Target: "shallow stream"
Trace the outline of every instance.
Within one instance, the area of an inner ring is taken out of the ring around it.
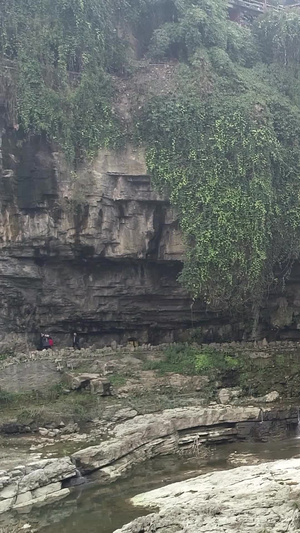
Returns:
[[[75,488],[69,497],[56,503],[34,510],[24,518],[41,533],[111,533],[126,523],[143,514],[147,514],[149,510],[132,507],[128,499],[136,494],[174,482],[197,476],[211,471],[228,469],[237,466],[300,456],[300,438],[293,437],[285,440],[278,440],[262,443],[235,443],[215,447],[208,459],[197,457],[190,458],[177,456],[160,457],[137,466],[133,469],[128,477],[106,486],[100,485],[96,479],[88,483]]]

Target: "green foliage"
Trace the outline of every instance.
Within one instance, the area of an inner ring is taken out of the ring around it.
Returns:
[[[271,10],[263,17],[258,19],[256,26],[256,31],[261,49],[263,58],[269,62],[278,62],[284,65],[297,66],[299,69],[300,57],[300,17],[299,10],[293,9],[292,10],[276,11]]]
[[[201,353],[197,354],[196,357],[195,367],[197,371],[201,374],[205,373],[212,374],[216,372],[225,372],[235,370],[239,368],[239,361],[231,355],[226,353],[211,349],[208,347],[202,350]]]
[[[157,60],[176,57],[186,59],[195,52],[198,47],[202,45],[209,47],[212,46],[226,47],[226,19],[227,17],[226,6],[222,0],[198,0],[194,1],[188,0],[184,1],[174,0],[173,5],[173,10],[175,14],[172,22],[166,22],[160,27],[155,30],[149,48],[149,55]]]
[[[14,401],[14,397],[13,393],[11,393],[2,389],[0,389],[0,405],[6,405],[10,404]]]
[[[249,27],[241,26],[233,22],[227,22],[227,45],[226,49],[231,60],[246,67],[252,67],[259,59],[259,49],[258,44],[254,37],[254,36]]]
[[[285,259],[297,247],[300,209],[298,197],[292,193],[298,185],[299,165],[297,131],[290,131],[296,150],[288,153],[279,141],[280,129],[284,123],[275,123],[264,107],[254,103],[228,99],[206,101],[205,106],[195,100],[171,99],[160,98],[152,102],[146,112],[148,118],[143,122],[151,147],[147,155],[148,166],[156,183],[170,194],[171,201],[178,209],[182,228],[188,247],[186,263],[181,277],[194,297],[201,295],[218,304],[227,297],[234,302],[236,295],[244,301],[260,295],[262,288],[262,279],[272,279],[275,264]],[[287,111],[281,106],[281,117]],[[287,157],[291,161],[287,168]],[[292,146],[286,138],[287,145]]]
[[[117,148],[122,145],[124,134],[115,109],[112,75],[123,75],[127,70],[126,47],[131,28],[139,43],[140,52],[156,60],[177,60],[173,91],[162,90],[160,96],[138,98],[137,123],[133,133],[146,146],[148,168],[158,189],[167,193],[178,212],[187,252],[181,279],[194,298],[200,296],[215,306],[252,309],[256,315],[263,297],[273,284],[286,280],[293,262],[300,255],[300,161],[299,157],[300,121],[300,14],[298,9],[268,12],[247,28],[228,20],[226,1],[218,0],[4,0],[0,4],[0,59],[5,67],[0,86],[0,91],[11,95],[8,106],[13,122],[17,120],[24,132],[45,135],[63,148],[71,160],[94,155],[100,146]],[[71,206],[76,211],[78,202]]]
[[[124,385],[125,385],[127,380],[125,375],[121,374],[112,374],[109,379],[112,385],[116,387],[120,387]]]
[[[194,298],[201,296],[208,303],[220,307],[247,308],[256,316],[262,299],[271,286],[287,278],[294,259],[299,257],[300,227],[300,189],[299,130],[300,126],[298,78],[295,66],[299,59],[291,43],[298,49],[300,34],[300,16],[298,12],[292,15],[272,13],[261,18],[254,32],[225,20],[218,11],[219,22],[222,26],[222,42],[208,41],[199,25],[199,38],[194,47],[180,45],[180,50],[186,49],[191,66],[192,76],[201,85],[203,78],[207,92],[196,91],[196,82],[182,85],[176,94],[152,98],[145,106],[139,118],[140,139],[147,144],[147,163],[155,184],[162,191],[167,193],[178,212],[187,252],[181,279]],[[273,54],[263,42],[266,28],[273,32],[265,37]],[[183,15],[172,25],[178,29],[185,19]],[[278,44],[283,42],[282,32],[286,30],[287,35],[282,49]],[[285,73],[279,65],[286,54]],[[162,25],[161,30],[170,36],[169,26]],[[264,66],[259,60],[268,58],[269,64]],[[199,2],[198,8],[205,9],[206,2]],[[169,46],[166,58],[174,54]]]
[[[17,70],[17,79],[15,99],[19,123],[25,132],[44,133],[52,140],[60,144],[70,158],[94,153],[99,146],[117,145],[120,139],[118,122],[112,111],[112,91],[108,73],[120,71],[124,60],[124,44],[118,37],[116,30],[120,8],[125,7],[126,2],[107,2],[103,0],[4,0],[0,7],[0,58],[4,61],[12,61],[13,69]]]
[[[164,349],[164,358],[159,361],[152,361],[143,366],[146,369],[156,370],[162,374],[172,372],[187,375],[193,375],[202,374],[214,376],[218,373],[224,372],[238,368],[238,361],[231,355],[211,348],[207,346],[198,347],[184,344],[178,344]]]

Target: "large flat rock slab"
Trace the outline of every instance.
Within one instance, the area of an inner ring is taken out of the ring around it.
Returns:
[[[161,412],[136,417],[116,426],[113,437],[108,440],[97,445],[88,447],[73,454],[72,457],[80,471],[85,474],[100,469],[110,477],[118,477],[126,468],[126,464],[131,465],[158,455],[163,455],[176,452],[182,441],[181,437],[183,433],[186,440],[188,431],[192,429],[193,435],[188,440],[195,439],[198,443],[199,433],[203,435],[202,428],[213,428],[220,426],[221,432],[223,425],[226,436],[228,432],[227,425],[234,425],[240,422],[257,422],[260,418],[260,407],[217,406],[168,409]]]
[[[177,533],[181,532],[196,533],[235,533],[239,531],[243,533],[269,533],[298,532],[300,527],[300,516],[298,505],[300,494],[300,459],[296,458],[252,466],[241,467],[230,470],[211,473],[189,480],[173,484],[136,496],[131,500],[133,504],[138,506],[159,508],[159,512],[138,519],[114,533],[152,533],[159,531],[166,533]]]

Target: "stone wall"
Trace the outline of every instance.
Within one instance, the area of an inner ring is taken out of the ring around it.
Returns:
[[[57,366],[54,361],[35,360],[37,361],[32,361],[22,362],[7,366],[7,367],[0,372],[0,389],[11,392],[19,392],[48,389],[61,381],[61,376],[57,370]]]

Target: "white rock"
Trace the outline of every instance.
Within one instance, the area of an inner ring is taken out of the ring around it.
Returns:
[[[207,474],[188,480],[170,485],[136,496],[131,500],[133,504],[138,506],[159,508],[159,511],[137,519],[114,533],[135,533],[143,531],[145,533],[166,532],[206,533],[219,532],[234,533],[238,531],[244,533],[256,533],[265,531],[275,533],[298,533],[300,516],[297,504],[300,487],[300,458],[283,461],[278,461],[252,466],[244,466],[234,469]]]
[[[12,507],[14,500],[14,498],[9,498],[11,499],[6,499],[0,502],[0,513],[3,513],[7,511]]]
[[[222,423],[232,423],[259,419],[260,411],[258,407],[223,406],[217,405],[206,407],[194,407],[170,409],[161,412],[141,416],[137,416],[118,425],[114,431],[115,438],[104,442],[98,445],[89,447],[74,453],[73,457],[84,474],[85,473],[108,466],[123,457],[127,456],[128,462],[131,462],[130,455],[143,446],[151,445],[156,439],[161,439],[171,435],[176,435],[180,431],[201,426],[211,426]],[[149,458],[159,454],[153,446],[153,455],[149,455]],[[176,449],[174,444],[174,453]],[[163,453],[162,449],[159,453]]]
[[[30,503],[31,503],[32,499],[33,499],[31,491],[28,491],[18,495],[15,503],[13,507],[16,508],[20,506],[27,505]]]
[[[43,487],[36,489],[33,492],[33,496],[34,498],[38,498],[49,495],[55,492],[57,492],[61,490],[61,482],[55,482],[57,483],[52,483]]]
[[[268,346],[268,342],[266,338],[265,337],[262,341],[262,345],[263,347],[267,347]]]
[[[280,397],[279,393],[277,391],[273,391],[269,393],[265,395],[265,396],[261,399],[267,403],[269,403],[277,401]]]
[[[0,499],[14,498],[16,495],[18,491],[18,487],[17,483],[12,483],[8,485],[0,492]]]

